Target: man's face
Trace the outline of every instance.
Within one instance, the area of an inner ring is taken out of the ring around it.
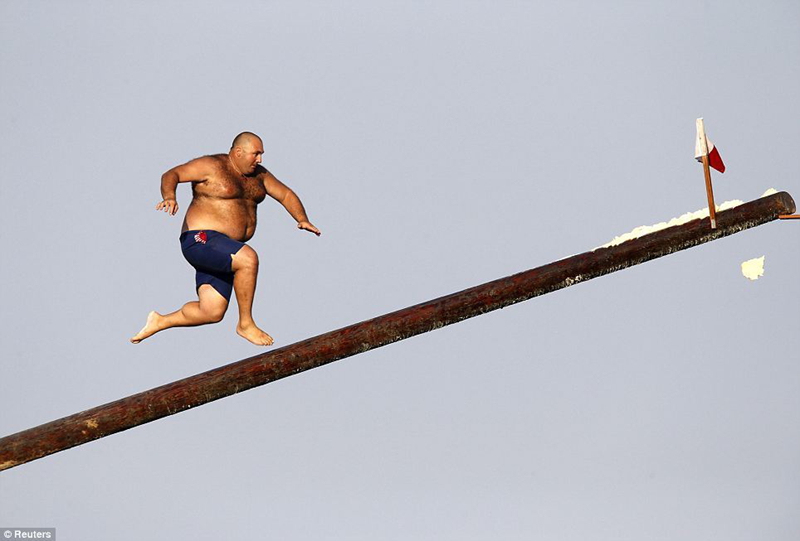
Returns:
[[[259,140],[252,140],[247,142],[236,150],[238,150],[237,154],[239,159],[242,173],[247,174],[253,173],[262,160],[262,156],[264,152],[263,145]]]

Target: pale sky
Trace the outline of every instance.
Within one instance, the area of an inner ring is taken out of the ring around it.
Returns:
[[[713,176],[716,200],[753,200],[771,186],[800,198],[795,156],[800,145],[800,4],[791,1],[515,2],[65,2],[35,1],[0,3],[0,154],[2,339],[0,343],[0,436],[13,433],[262,352],[235,334],[235,308],[214,327],[168,330],[135,347],[126,340],[142,326],[148,310],[172,311],[194,296],[194,272],[182,257],[177,239],[183,215],[156,213],[161,173],[198,155],[226,152],[234,135],[248,129],[263,136],[265,166],[300,195],[322,238],[298,231],[289,215],[271,200],[260,206],[258,231],[250,243],[262,260],[254,316],[280,346],[594,248],[637,226],[653,224],[705,206],[704,173],[694,158],[695,119],[701,116],[728,169]],[[55,527],[60,541],[169,539],[392,540],[796,540],[800,535],[800,316],[800,222],[770,224],[295,376],[0,473],[0,526]],[[755,282],[742,276],[740,263],[764,255],[764,275]],[[178,188],[183,211],[190,201],[190,187]]]

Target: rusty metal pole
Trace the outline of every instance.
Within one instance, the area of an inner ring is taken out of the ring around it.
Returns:
[[[224,366],[4,437],[0,439],[0,471],[249,389],[350,356],[566,287],[766,223],[795,212],[795,203],[788,193],[780,192],[717,214],[717,228],[711,230],[708,218],[665,229],[609,248],[597,249],[359,323]]]

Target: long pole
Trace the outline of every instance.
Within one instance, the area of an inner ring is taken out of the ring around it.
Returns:
[[[719,213],[717,229],[710,229],[705,218],[669,228],[611,247],[597,249],[359,323],[224,366],[4,437],[0,439],[0,471],[100,438],[313,368],[541,295],[775,220],[780,216],[795,212],[795,203],[788,193],[780,192]]]

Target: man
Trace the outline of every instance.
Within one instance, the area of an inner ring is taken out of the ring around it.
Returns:
[[[178,210],[176,188],[179,183],[192,182],[193,198],[183,222],[180,239],[183,255],[196,270],[196,285],[198,300],[186,303],[180,310],[164,315],[150,311],[144,328],[130,340],[135,344],[162,330],[174,327],[200,325],[219,322],[227,310],[232,290],[236,295],[239,311],[238,334],[254,344],[268,346],[273,344],[273,338],[257,326],[252,317],[252,305],[255,291],[259,261],[256,252],[244,243],[254,236],[256,225],[256,207],[268,195],[278,201],[297,222],[297,228],[320,235],[320,231],[309,221],[301,201],[293,191],[260,165],[264,151],[262,140],[254,133],[244,132],[235,137],[229,153],[201,157],[173,168],[162,175],[161,182],[162,201],[155,208],[174,216]]]

